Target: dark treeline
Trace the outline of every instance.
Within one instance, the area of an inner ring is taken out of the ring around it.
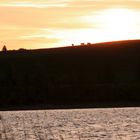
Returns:
[[[5,108],[12,107],[20,108],[21,106],[32,107],[36,106],[43,105],[47,108],[72,107],[76,106],[81,107],[95,107],[118,106],[122,106],[139,105],[140,101],[140,40],[136,41],[130,41],[103,43],[86,46],[86,47],[79,46],[53,49],[32,50],[28,51],[27,50],[2,52],[0,54],[0,105],[1,109]]]

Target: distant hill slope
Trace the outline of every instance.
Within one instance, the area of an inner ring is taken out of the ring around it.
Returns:
[[[59,106],[73,106],[77,105],[85,107],[83,106],[89,105],[93,107],[96,106],[103,106],[107,105],[122,106],[139,105],[140,101],[140,40],[132,40],[128,41],[123,41],[93,44],[85,46],[79,46],[50,49],[46,49],[19,51],[10,51],[5,53],[1,52],[0,55],[0,104],[2,109],[9,106],[17,106],[15,107],[26,105],[30,106],[34,106],[40,104],[48,105],[52,105],[59,108]]]

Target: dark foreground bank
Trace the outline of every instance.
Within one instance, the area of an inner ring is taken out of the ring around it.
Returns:
[[[111,107],[134,106],[140,106],[140,40],[134,40],[132,41],[127,41],[107,43],[95,44],[90,44],[86,46],[79,46],[62,48],[54,49],[32,50],[28,51],[26,50],[3,52],[0,53],[0,110],[13,109],[23,109],[64,108],[73,108],[96,107]]]

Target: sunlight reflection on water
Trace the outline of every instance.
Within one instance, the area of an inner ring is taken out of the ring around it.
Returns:
[[[28,111],[14,111],[0,112],[1,116],[0,127],[0,134],[1,139],[7,138],[8,139],[14,138],[19,140],[28,139],[45,139],[43,140],[50,139],[72,139],[80,139],[84,140],[91,139],[128,139],[140,139],[140,108],[112,108],[104,109],[100,109],[81,109],[59,110],[50,110]]]

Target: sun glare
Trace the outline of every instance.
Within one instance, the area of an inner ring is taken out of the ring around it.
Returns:
[[[85,19],[88,23],[95,26],[94,31],[93,29],[93,34],[95,34],[95,31],[97,35],[100,35],[95,37],[94,39],[96,39],[95,42],[106,41],[120,40],[127,39],[132,39],[137,38],[137,36],[136,34],[138,30],[138,25],[140,21],[137,19],[139,19],[139,15],[138,15],[137,11],[132,10],[130,9],[116,8],[114,9],[109,9],[101,11],[97,14],[92,16],[87,16]]]
[[[59,0],[61,1],[53,0],[42,0],[38,1],[28,0],[5,0],[8,2],[0,2],[0,15],[1,19],[0,28],[1,29],[0,36],[1,41],[8,45],[10,49],[16,49],[20,47],[25,48],[51,48],[56,47],[71,46],[71,44],[78,45],[82,43],[95,43],[111,41],[140,39],[140,1],[129,2],[130,0],[123,1],[115,0],[112,2],[109,0],[98,0],[94,1],[78,0]]]
[[[138,18],[136,13],[135,12],[128,9],[110,9],[112,10],[108,10],[101,15],[102,16],[102,20],[103,24],[102,22],[104,28],[112,32],[113,33],[118,33],[120,35],[119,33],[126,33],[124,34],[130,33],[135,30],[137,22],[137,18]]]
[[[102,19],[102,28],[108,32],[112,37],[109,38],[113,40],[114,40],[135,38],[136,37],[135,35],[137,31],[137,26],[139,17],[138,16],[137,12],[129,9],[112,9],[105,11],[102,15],[101,13]]]

